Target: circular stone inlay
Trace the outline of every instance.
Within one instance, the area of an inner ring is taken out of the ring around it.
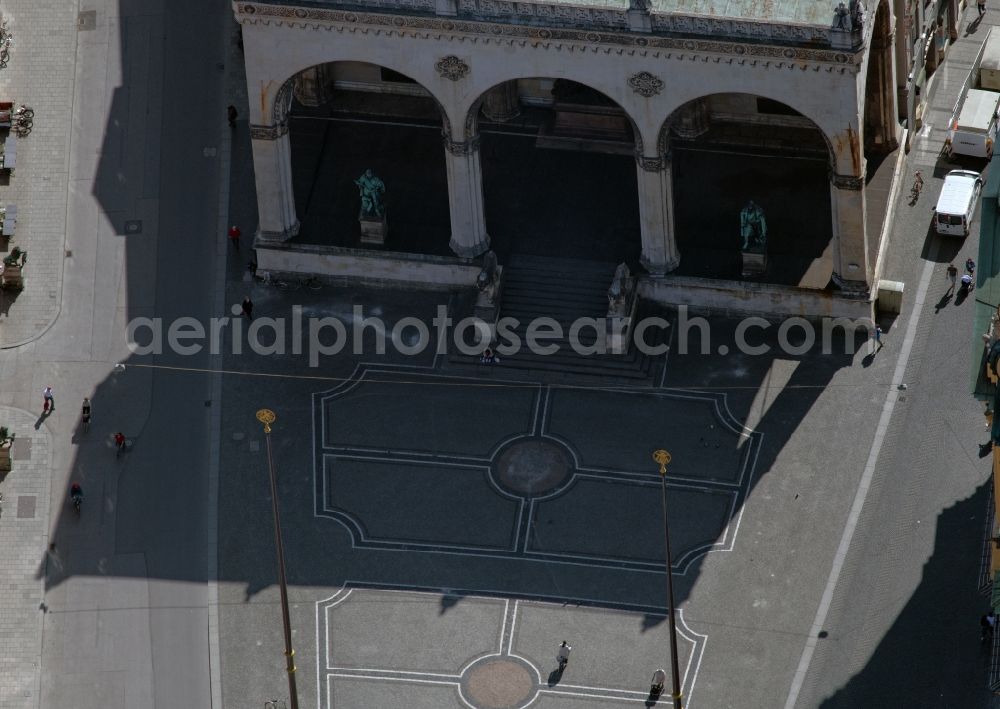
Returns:
[[[545,493],[561,485],[571,472],[570,462],[562,447],[550,442],[535,439],[515,442],[502,451],[495,465],[496,476],[502,486],[516,493],[526,495],[537,495]]]
[[[477,709],[505,709],[522,706],[535,695],[535,682],[529,670],[521,664],[510,659],[497,659],[478,663],[471,667],[465,677],[463,682],[466,698],[472,702]]]

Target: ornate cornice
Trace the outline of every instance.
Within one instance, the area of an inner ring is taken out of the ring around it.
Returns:
[[[289,132],[287,122],[273,125],[264,125],[250,124],[250,135],[252,140],[276,140]]]
[[[570,28],[506,24],[431,16],[393,15],[323,8],[306,8],[250,3],[237,3],[236,13],[246,22],[277,22],[315,30],[317,21],[349,27],[378,28],[392,34],[442,35],[465,39],[469,36],[510,44],[527,42],[546,46],[573,43],[597,50],[634,52],[642,57],[651,54],[690,55],[707,53],[729,55],[741,61],[778,61],[780,66],[816,62],[856,69],[863,58],[862,52],[769,45],[758,41],[745,43],[715,39],[689,39]]]

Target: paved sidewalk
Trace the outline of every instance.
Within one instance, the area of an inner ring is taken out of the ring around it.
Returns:
[[[69,152],[73,103],[77,41],[77,4],[56,0],[6,0],[0,11],[13,37],[9,64],[0,70],[0,100],[12,100],[33,106],[35,115],[32,133],[17,141],[17,162],[14,171],[0,180],[0,205],[16,204],[18,212],[15,236],[5,248],[19,247],[28,251],[24,290],[19,293],[0,291],[0,348],[9,348],[36,338],[51,326],[59,314],[65,253]]]
[[[39,706],[44,580],[42,574],[46,560],[50,490],[50,439],[44,424],[36,430],[36,415],[20,410],[0,406],[0,426],[6,426],[17,436],[12,450],[13,468],[0,485],[4,497],[0,517],[0,589],[0,639],[0,707],[7,709],[33,709]]]

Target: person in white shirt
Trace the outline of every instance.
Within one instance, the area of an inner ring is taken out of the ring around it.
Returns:
[[[557,651],[557,659],[559,664],[560,672],[568,664],[568,660],[572,649],[567,643],[567,642],[563,640]]]

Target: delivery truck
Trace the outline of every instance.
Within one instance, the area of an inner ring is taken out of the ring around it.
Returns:
[[[945,147],[950,156],[963,155],[985,158],[991,158],[997,137],[998,121],[1000,114],[1000,31],[995,35],[992,27],[979,51],[975,62],[957,101],[949,124]]]

